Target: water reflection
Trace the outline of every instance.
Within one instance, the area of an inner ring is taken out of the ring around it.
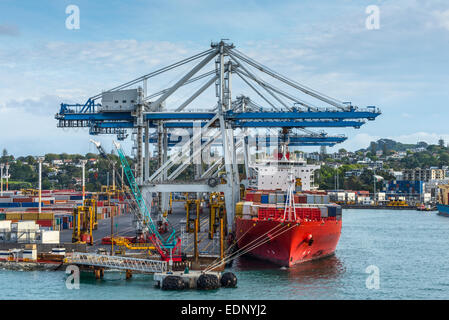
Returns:
[[[346,271],[343,263],[335,254],[333,256],[300,264],[294,266],[290,268],[283,268],[267,261],[245,256],[239,257],[235,262],[234,267],[236,271],[248,271],[265,270],[280,271],[292,279],[308,277],[325,278],[335,278],[341,275]]]
[[[248,271],[252,276],[251,280],[255,283],[266,282],[265,292],[270,291],[277,291],[273,288],[282,288],[282,293],[278,292],[271,292],[274,299],[278,295],[286,299],[302,299],[306,298],[317,299],[325,299],[334,298],[343,285],[343,276],[346,272],[346,267],[341,259],[334,255],[330,257],[296,265],[290,268],[282,268],[277,265],[261,260],[249,257],[239,257],[232,268],[242,276]]]
[[[296,280],[301,282],[305,279],[335,279],[341,276],[345,273],[346,269],[342,261],[335,255],[333,256],[296,265],[293,267],[288,269],[288,276],[290,280]]]

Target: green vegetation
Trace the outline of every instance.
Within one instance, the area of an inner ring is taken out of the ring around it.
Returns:
[[[381,176],[386,180],[392,180],[391,170],[398,171],[405,169],[449,166],[449,149],[442,139],[435,145],[429,145],[423,141],[416,144],[404,144],[388,139],[381,139],[375,142],[371,142],[368,148],[349,153],[344,149],[339,149],[340,157],[333,157],[327,154],[321,169],[317,171],[315,182],[322,189],[335,189],[337,178],[339,189],[362,190],[373,190],[373,171],[368,169],[366,164],[356,163],[367,158],[373,161],[383,160],[383,170],[376,170],[375,174]],[[80,160],[95,159],[86,164],[86,190],[91,191],[99,191],[102,185],[107,185],[109,172],[109,183],[112,184],[112,169],[108,161],[93,153],[89,153],[85,155],[64,153],[60,154],[49,153],[45,155],[42,178],[43,189],[81,189],[81,180],[82,170],[79,164]],[[10,189],[37,187],[38,181],[37,161],[34,156],[19,157],[15,158],[4,149],[0,158],[1,163],[9,162],[11,179],[9,183]],[[177,179],[194,178],[194,165],[190,165]],[[116,170],[120,173],[120,162],[117,156],[112,153],[107,156],[115,163]],[[150,165],[150,172],[155,172],[157,160],[151,160]],[[128,159],[130,166],[134,169],[133,159]],[[239,165],[239,171],[243,174],[243,166]],[[176,165],[169,172],[169,174],[176,170]],[[314,163],[314,160],[308,159],[308,163]],[[382,182],[378,182],[376,188],[381,186]]]
[[[373,192],[374,186],[374,172],[365,168],[362,165],[356,164],[351,165],[347,164],[337,168],[327,165],[323,165],[317,173],[317,178],[315,182],[319,187],[320,189],[329,190],[336,189],[337,179],[338,176],[338,189],[355,190],[365,190]],[[384,180],[390,180],[394,178],[386,170],[377,170],[375,174],[384,178]],[[359,176],[353,175],[346,177],[346,173],[350,171],[359,171],[361,172]],[[382,186],[382,182],[376,182],[376,190]]]
[[[75,181],[82,178],[82,169],[80,165],[80,160],[87,160],[92,159],[95,161],[88,161],[85,168],[86,172],[86,190],[91,191],[100,191],[102,185],[106,185],[108,181],[108,172],[109,174],[109,182],[112,186],[112,169],[109,162],[95,154],[91,153],[84,155],[75,154],[71,155],[64,153],[62,154],[46,154],[44,158],[44,162],[42,166],[42,185],[43,189],[72,189],[81,190],[82,187],[80,181]],[[9,181],[9,190],[15,190],[26,188],[38,188],[38,163],[35,157],[31,156],[21,157],[15,158],[4,149],[0,161],[2,163],[10,163],[9,173],[11,178]],[[120,162],[118,156],[109,153],[108,157],[116,164],[115,167],[120,174]],[[66,160],[69,161],[61,164],[57,163],[53,164],[53,160]],[[131,166],[133,162],[132,159],[127,159]],[[117,174],[116,179],[119,179]]]
[[[338,174],[339,189],[364,190],[373,191],[373,184],[374,174],[372,170],[367,169],[367,165],[357,164],[357,161],[368,159],[372,161],[383,161],[382,170],[376,170],[375,174],[383,177],[386,181],[395,179],[388,171],[400,171],[407,169],[436,167],[441,168],[445,166],[449,166],[449,147],[446,146],[444,140],[440,139],[437,145],[430,145],[424,142],[419,142],[416,144],[404,144],[388,139],[381,139],[375,142],[371,142],[369,146],[365,149],[361,149],[348,155],[345,149],[341,149],[337,152],[343,156],[334,159],[331,155],[325,155],[324,164],[317,173],[315,183],[322,189],[335,189]],[[349,171],[358,171],[357,174],[345,174]],[[379,187],[382,182],[378,182]]]

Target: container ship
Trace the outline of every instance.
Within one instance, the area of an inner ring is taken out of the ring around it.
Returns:
[[[440,215],[449,217],[449,184],[445,185],[440,185],[439,188],[439,194],[438,196],[439,200],[437,206],[438,214]]]
[[[253,167],[257,173],[256,186],[246,189],[245,201],[237,203],[235,215],[235,239],[240,250],[246,254],[281,266],[290,267],[297,264],[333,255],[340,237],[342,224],[342,211],[341,206],[329,202],[329,196],[323,191],[313,190],[313,181],[314,171],[320,168],[316,165],[308,165],[304,159],[292,160],[288,152],[288,148],[284,147],[284,152],[278,153],[276,159],[259,162]]]

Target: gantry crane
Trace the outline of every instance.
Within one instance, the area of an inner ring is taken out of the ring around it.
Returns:
[[[116,134],[119,141],[125,139],[128,134],[127,130],[132,130],[137,162],[135,185],[151,198],[152,193],[158,193],[158,211],[162,213],[168,210],[169,192],[214,193],[224,193],[228,228],[232,228],[233,215],[235,204],[240,198],[240,186],[246,182],[240,178],[236,155],[242,155],[247,179],[249,175],[250,143],[265,144],[267,140],[260,130],[268,132],[270,142],[287,144],[291,146],[312,145],[332,145],[346,140],[345,136],[333,136],[311,130],[315,128],[359,128],[367,121],[373,120],[382,113],[374,106],[359,108],[348,102],[342,102],[301,84],[263,65],[236,49],[234,45],[223,40],[212,44],[209,49],[93,96],[83,104],[62,104],[56,116],[58,127],[89,127],[89,134]],[[191,64],[196,64],[170,87],[151,93],[146,92],[148,80],[157,82],[157,77]],[[210,88],[215,88],[215,103],[209,108],[194,111],[188,108],[198,104],[198,98]],[[187,98],[175,105],[170,98],[184,88],[190,88],[192,83],[200,83],[200,87],[190,91]],[[158,167],[153,173],[149,171],[150,152],[149,143],[156,143]],[[216,145],[221,149],[218,157],[207,163],[207,169],[203,168],[205,155]],[[190,180],[180,181],[176,179],[193,163],[195,175]],[[175,138],[177,129],[184,130],[187,140],[180,142]],[[235,87],[253,93],[255,98],[243,93],[232,98]],[[303,95],[315,100],[314,104],[304,99]],[[169,156],[170,148],[176,151]],[[238,80],[241,87],[236,86]],[[299,130],[301,134],[293,133]]]

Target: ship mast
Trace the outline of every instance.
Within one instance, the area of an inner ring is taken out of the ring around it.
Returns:
[[[283,220],[286,220],[287,216],[289,221],[296,221],[295,203],[294,199],[295,181],[296,181],[292,171],[290,171],[289,174],[288,180],[289,184],[286,196],[286,201],[285,205],[284,212]]]

